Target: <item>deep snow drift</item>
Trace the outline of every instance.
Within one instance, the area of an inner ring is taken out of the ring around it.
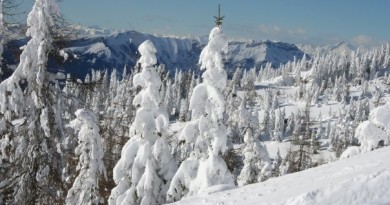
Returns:
[[[264,204],[287,204],[291,205],[314,204],[371,204],[382,205],[390,203],[390,160],[387,159],[390,155],[390,147],[386,147],[365,154],[327,164],[300,172],[271,179],[267,181],[213,194],[184,199],[175,204],[195,205],[204,204],[251,204],[255,205]]]

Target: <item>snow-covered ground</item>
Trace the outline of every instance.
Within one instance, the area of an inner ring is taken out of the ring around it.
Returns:
[[[381,205],[390,204],[390,161],[388,158],[390,155],[390,147],[386,147],[374,151],[347,159],[341,160],[293,174],[289,174],[281,177],[271,179],[267,181],[213,194],[187,198],[175,203],[184,205],[217,204],[238,204],[242,205],[251,204],[255,205],[264,204],[287,204],[292,205],[297,204],[301,205],[308,204],[340,204],[344,205],[349,204],[360,204]]]
[[[347,159],[337,160],[334,152],[328,150],[329,139],[324,139],[324,144],[314,159],[328,164],[300,172],[270,179],[264,182],[241,187],[234,189],[230,186],[215,186],[203,191],[200,195],[184,199],[175,204],[272,204],[390,204],[390,162],[387,158],[390,154],[390,147],[383,148],[375,151],[366,153]],[[280,86],[273,78],[269,81],[256,83],[256,90],[259,96],[265,96],[267,89],[276,90],[280,93],[278,97],[279,109],[285,110],[287,117],[296,112],[304,109],[306,103],[292,100],[297,87]],[[310,116],[311,120],[324,123],[330,121],[332,125],[336,124],[341,110],[348,109],[350,105],[330,100],[328,102],[310,106]],[[285,139],[281,142],[267,141],[262,142],[266,147],[271,159],[275,159],[277,152],[284,158],[291,147],[289,139]],[[368,90],[373,93],[379,88],[383,91],[387,90],[386,85],[382,83],[382,78],[370,82]],[[181,133],[184,123],[176,122],[171,124],[169,134],[174,135]],[[362,94],[362,86],[350,87],[350,96],[356,98]],[[382,97],[383,102],[390,101],[389,97],[385,91]],[[371,114],[370,119],[375,124],[377,117]],[[375,107],[372,100],[370,100],[371,107]],[[243,96],[241,90],[238,95]],[[258,118],[262,118],[261,111]],[[379,143],[375,141],[375,146]]]

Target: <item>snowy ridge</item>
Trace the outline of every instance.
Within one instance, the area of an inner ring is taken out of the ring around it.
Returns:
[[[340,42],[335,44],[324,46],[316,46],[310,45],[298,44],[296,45],[299,49],[308,54],[311,56],[318,55],[324,55],[332,53],[335,54],[348,54],[359,49],[362,51],[363,50],[367,50],[367,48],[359,47],[356,46],[346,42]]]
[[[62,65],[65,72],[74,74],[82,78],[92,70],[110,70],[115,69],[121,72],[125,65],[129,68],[133,68],[137,60],[137,48],[142,42],[149,40],[154,44],[157,49],[156,55],[159,64],[165,64],[167,69],[173,72],[177,69],[186,70],[197,70],[199,66],[198,61],[201,51],[206,45],[207,41],[207,37],[203,36],[198,37],[194,36],[165,36],[143,33],[135,31],[115,30],[104,29],[96,27],[85,27],[78,25],[73,25],[72,28],[77,36],[77,38],[68,42],[63,50],[71,57]],[[292,61],[296,58],[298,60],[302,58],[304,52],[295,45],[281,42],[265,41],[257,42],[252,40],[234,39],[229,39],[229,49],[224,58],[224,66],[228,73],[232,73],[237,67],[248,69],[255,67],[258,68],[270,62],[274,68],[282,64]],[[11,47],[19,48],[27,42],[27,38],[23,35],[13,39]],[[12,53],[5,49],[5,58],[9,65],[14,65],[19,63],[19,59],[15,59]],[[50,67],[56,67],[59,65],[54,65]]]
[[[386,204],[390,199],[390,173],[389,169],[390,165],[388,158],[390,154],[390,147],[386,147],[365,154],[327,164],[300,172],[271,179],[262,183],[254,184],[210,195],[206,195],[184,199],[174,204],[196,205],[203,204],[249,204],[257,205],[262,204],[288,204],[290,205],[299,204]]]
[[[303,58],[304,53],[294,45],[286,43],[278,42],[267,41],[257,42],[253,41],[251,42],[229,42],[229,51],[227,57],[227,67],[231,69],[235,69],[237,67],[247,68],[258,67],[267,63],[271,63],[275,67],[293,60],[294,58],[299,59]]]
[[[198,68],[198,61],[200,53],[206,42],[205,37],[194,37],[188,36],[184,37],[151,35],[134,31],[110,31],[98,28],[86,28],[78,26],[74,26],[75,31],[81,37],[70,42],[66,51],[78,57],[65,64],[65,69],[72,73],[85,74],[92,69],[118,69],[121,71],[125,64],[131,69],[135,64],[136,60],[136,52],[139,45],[146,40],[151,40],[157,49],[156,55],[159,63],[165,64],[168,69],[173,71],[177,68],[185,70]],[[264,65],[269,62],[275,67],[292,60],[295,58],[301,59],[304,53],[294,45],[280,42],[264,41],[260,42],[250,41],[242,41],[231,39],[229,42],[229,50],[224,58],[225,67],[228,73],[239,67],[247,69]]]
[[[135,31],[126,31],[107,35],[88,35],[73,41],[69,42],[69,47],[63,50],[76,56],[76,57],[64,65],[67,72],[84,75],[92,69],[117,69],[121,71],[126,64],[129,67],[133,67],[137,60],[137,48],[144,41],[149,40],[158,48],[157,57],[158,62],[164,64],[168,67],[174,70],[177,68],[187,69],[191,66],[196,65],[198,54],[199,56],[200,50],[199,46],[194,39],[183,39],[168,37],[161,37],[153,35],[140,33]]]

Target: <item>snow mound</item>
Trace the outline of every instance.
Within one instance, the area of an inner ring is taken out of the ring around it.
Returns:
[[[370,151],[378,146],[378,143],[382,140],[386,139],[387,135],[385,131],[379,128],[378,127],[377,125],[370,121],[364,121],[357,127],[356,132],[356,136],[359,140],[361,144],[361,149],[364,151]]]
[[[371,111],[369,119],[374,123],[380,127],[386,129],[386,130],[390,130],[390,105],[389,103],[382,106],[376,108]]]
[[[390,164],[388,157],[390,154],[390,146],[380,149],[347,159],[341,160],[304,171],[271,179],[267,181],[205,196],[191,197],[175,203],[188,205],[195,204],[238,204],[242,205],[247,204],[251,205],[266,204],[285,204],[292,205],[297,204],[301,205],[310,204],[390,204],[390,172],[388,168]]]

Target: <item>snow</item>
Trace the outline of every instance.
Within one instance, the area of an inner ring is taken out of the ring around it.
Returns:
[[[190,185],[190,190],[189,195],[198,195],[203,193],[211,187],[217,185],[230,186],[234,186],[232,179],[232,174],[231,174],[222,158],[215,154],[211,153],[211,149],[209,152],[209,158],[200,160],[198,171],[196,177]]]
[[[388,103],[375,109],[370,112],[370,118],[369,116],[370,121],[371,121],[379,127],[384,128],[382,129],[390,130],[390,103]]]
[[[227,64],[228,69],[234,69],[238,67],[246,68],[259,67],[269,62],[274,66],[278,66],[289,61],[292,61],[295,56],[298,60],[303,57],[304,53],[294,45],[286,43],[269,41],[262,41],[258,42],[252,41],[248,42],[236,41],[230,41],[228,51],[226,56]]]
[[[211,69],[215,68],[219,69],[223,69],[222,58],[222,53],[227,51],[228,45],[227,39],[219,27],[214,27],[211,31],[209,35],[209,42],[206,46],[202,51],[199,58],[199,62],[201,65],[201,69]]]
[[[289,148],[290,148],[290,142],[286,142],[282,143],[275,141],[265,141],[264,144],[266,148],[269,153],[269,157],[273,159],[275,158],[278,151],[279,149],[281,157],[285,157]]]
[[[334,44],[323,46],[316,46],[312,45],[298,44],[296,45],[299,49],[308,54],[311,56],[329,54],[329,53],[340,54],[349,54],[355,51],[358,49],[362,51],[362,50],[366,50],[365,48],[361,47],[356,47],[356,46],[346,42],[340,42]]]
[[[383,130],[379,128],[373,123],[370,121],[365,121],[359,125],[356,130],[356,136],[361,144],[361,149],[365,151],[369,151],[377,147],[378,146],[378,142],[382,140],[386,140],[387,136],[387,133]]]
[[[97,44],[93,44],[91,47],[87,47],[87,50],[83,52],[84,56],[86,54],[98,54],[98,57],[102,57],[103,54],[106,54],[104,55],[110,57],[111,55],[111,53],[108,47],[107,47],[102,43],[95,43]]]
[[[193,205],[212,204],[244,204],[248,205],[269,204],[289,204],[287,205],[302,204],[386,204],[390,203],[390,172],[388,169],[390,165],[388,158],[390,154],[390,147],[386,147],[365,154],[334,162],[300,172],[270,179],[264,182],[250,185],[227,191],[216,193],[187,198],[173,204]]]
[[[15,125],[16,127],[21,125],[25,122],[26,118],[27,117],[22,117],[24,118],[17,119],[12,121],[11,123],[14,127]]]
[[[141,55],[141,57],[139,60],[139,64],[140,62],[143,66],[148,67],[155,65],[157,62],[156,54],[157,50],[154,46],[152,42],[148,40],[149,41],[146,41],[142,44],[139,47],[139,51]]]
[[[64,62],[68,60],[69,58],[69,54],[64,50],[62,48],[59,52],[59,55],[64,58]]]
[[[49,116],[48,109],[46,108],[44,108],[41,113],[40,118],[41,126],[44,132],[47,137],[50,137],[50,131],[49,122],[49,118],[48,114]]]

